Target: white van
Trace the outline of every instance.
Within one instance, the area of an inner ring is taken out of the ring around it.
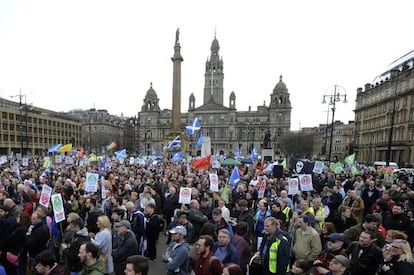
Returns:
[[[386,161],[375,161],[373,165],[376,170],[379,167],[386,167]],[[392,167],[394,169],[399,169],[399,167],[397,163],[395,162],[389,162],[389,167]]]

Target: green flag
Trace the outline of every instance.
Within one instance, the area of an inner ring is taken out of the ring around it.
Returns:
[[[344,171],[343,168],[343,164],[341,162],[337,162],[333,164],[331,164],[331,169],[334,173],[338,174]]]
[[[351,168],[351,172],[353,176],[360,175],[360,171],[354,166],[356,165],[352,165]]]
[[[283,168],[287,168],[286,158],[284,158],[281,164],[283,167]]]
[[[354,153],[350,155],[346,157],[345,157],[344,161],[349,165],[353,165],[355,158],[355,153]]]
[[[225,185],[221,193],[221,199],[222,199],[226,202],[228,202],[229,197],[228,188],[228,184],[225,184]]]

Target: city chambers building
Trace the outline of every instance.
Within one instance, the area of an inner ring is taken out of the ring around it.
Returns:
[[[388,68],[370,83],[366,84],[364,89],[358,87],[357,92],[355,115],[355,125],[356,159],[362,162],[369,163],[376,161],[386,161],[388,153],[390,156],[389,160],[404,166],[408,164],[414,164],[414,73],[413,69],[414,61],[414,51],[410,52],[390,64]]]
[[[270,96],[270,104],[259,106],[253,111],[250,106],[247,111],[238,111],[236,107],[236,93],[232,91],[225,101],[223,84],[224,80],[224,65],[219,53],[220,48],[218,40],[215,36],[211,45],[211,54],[205,64],[203,99],[202,105],[196,107],[196,96],[192,93],[188,100],[188,111],[180,116],[181,129],[190,124],[196,117],[200,120],[201,129],[195,135],[188,137],[187,153],[194,155],[198,154],[194,145],[197,141],[201,132],[211,140],[211,154],[217,153],[231,155],[240,147],[243,155],[248,156],[254,147],[260,153],[266,132],[270,130],[270,146],[274,151],[275,159],[283,156],[280,144],[281,138],[290,130],[291,118],[291,104],[287,87],[283,81],[281,75]],[[171,130],[172,110],[160,108],[160,100],[151,82],[149,89],[146,93],[141,110],[138,114],[138,120],[140,131],[140,144],[139,153],[150,155],[154,150],[158,153],[162,152],[165,141],[164,138]]]

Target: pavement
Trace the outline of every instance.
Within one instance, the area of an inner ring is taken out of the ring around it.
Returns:
[[[149,269],[148,275],[162,275],[166,274],[166,270],[165,265],[162,261],[161,258],[162,254],[165,250],[167,247],[166,243],[167,239],[164,232],[160,232],[159,239],[157,245],[157,257],[156,261],[152,262],[149,263],[150,268]]]

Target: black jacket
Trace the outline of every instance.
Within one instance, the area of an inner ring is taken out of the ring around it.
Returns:
[[[30,257],[35,257],[41,252],[47,249],[47,245],[50,238],[49,229],[43,222],[42,222],[33,226],[32,231],[31,229],[31,234],[26,236],[26,247]]]
[[[350,257],[351,267],[351,274],[375,275],[380,265],[383,261],[383,257],[382,250],[378,247],[374,245],[367,247],[361,247],[357,241],[352,243],[347,249],[347,253]]]
[[[75,233],[70,244],[70,247],[65,250],[64,251],[64,255],[67,261],[67,263],[69,271],[74,272],[80,272],[82,269],[82,264],[79,257],[78,258],[79,250],[80,246],[84,243],[88,242],[90,239],[88,235],[88,232],[86,228],[84,228],[79,231]]]
[[[384,265],[388,265],[391,269],[385,272],[381,269],[380,270],[379,274],[382,275],[401,275],[399,274],[408,275],[413,275],[414,273],[414,264],[406,261],[398,261],[398,257],[392,257],[389,261],[385,261]]]

